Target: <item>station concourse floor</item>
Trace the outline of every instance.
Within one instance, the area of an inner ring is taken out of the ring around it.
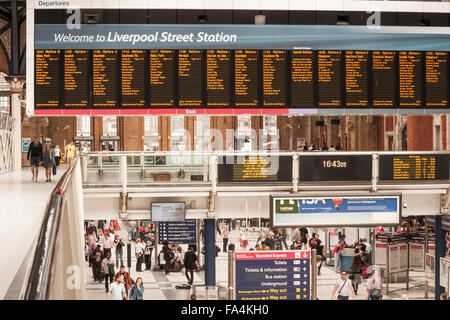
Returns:
[[[183,284],[187,283],[184,271],[175,273],[174,271],[165,276],[163,271],[153,271],[154,262],[154,252],[152,255],[152,271],[136,272],[136,259],[134,256],[134,243],[132,243],[132,268],[130,268],[130,274],[133,280],[140,276],[143,280],[144,286],[144,300],[189,300],[191,291],[186,289],[176,289],[176,284]],[[327,266],[324,264],[321,270],[321,274],[318,278],[318,300],[329,300],[336,280],[339,275],[335,273],[333,266]],[[424,295],[424,287],[412,288],[408,291],[405,288],[405,283],[393,283],[389,285],[389,295],[384,294],[383,300],[399,300],[404,293],[411,299],[418,300],[425,300]],[[86,261],[85,265],[86,287],[86,294],[85,298],[88,300],[106,300],[105,283],[94,282],[91,269]],[[221,251],[216,259],[216,285],[224,287],[228,286],[227,275],[228,277],[228,254]],[[424,272],[410,272],[411,281],[410,287],[424,284],[423,278]],[[354,300],[366,300],[366,287],[364,279]],[[239,231],[231,230],[229,238],[229,243],[234,243],[237,249],[239,246]],[[204,285],[204,271],[194,272],[194,285]],[[248,249],[255,244],[259,233],[250,231],[247,235],[249,242]],[[127,231],[122,225],[122,230],[118,232],[125,240],[127,235]],[[216,243],[222,250],[222,238],[219,234],[216,239]],[[434,299],[434,291],[429,289],[429,299]],[[123,254],[126,265],[126,246]],[[112,259],[115,261],[114,249],[112,251]],[[143,264],[141,269],[145,269],[145,264]]]
[[[0,242],[2,245],[0,252],[0,269],[3,273],[0,277],[0,300],[4,298],[25,257],[29,258],[29,252],[39,232],[46,207],[52,191],[61,176],[65,171],[65,165],[60,165],[56,176],[52,176],[52,182],[45,182],[45,175],[43,166],[39,168],[38,182],[32,181],[32,175],[30,167],[25,167],[22,171],[12,172],[0,175],[0,201],[1,205],[0,214],[2,221],[0,225]]]

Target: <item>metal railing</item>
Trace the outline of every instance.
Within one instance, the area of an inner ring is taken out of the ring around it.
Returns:
[[[79,251],[77,247],[82,244],[82,238],[72,241],[71,246],[67,245],[67,237],[72,237],[72,240],[77,239],[72,236],[77,234],[77,224],[72,222],[78,217],[69,209],[81,209],[74,202],[76,195],[76,183],[80,183],[81,179],[76,180],[77,173],[80,174],[79,169],[79,160],[77,157],[74,162],[63,175],[52,192],[48,203],[36,244],[33,257],[22,296],[23,300],[37,300],[60,299],[70,297],[66,292],[59,278],[64,271],[65,273],[64,264],[80,265],[78,261],[64,261],[64,259],[72,259],[76,254],[65,254],[68,252]],[[68,224],[68,220],[73,220]]]
[[[0,112],[0,174],[8,172],[12,169],[12,158],[13,150],[12,150],[13,120],[9,114]]]

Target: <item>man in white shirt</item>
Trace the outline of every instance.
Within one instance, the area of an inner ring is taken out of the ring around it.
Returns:
[[[122,276],[117,274],[114,278],[114,282],[111,285],[108,292],[108,300],[123,300],[123,299],[127,300],[128,298],[126,292],[125,287],[122,280]]]
[[[333,300],[335,297],[336,292],[338,289],[338,300],[348,300],[351,292],[353,300],[355,297],[355,293],[352,285],[351,284],[351,280],[347,278],[347,275],[345,271],[341,271],[341,276],[337,280],[335,286],[334,286],[331,298]]]

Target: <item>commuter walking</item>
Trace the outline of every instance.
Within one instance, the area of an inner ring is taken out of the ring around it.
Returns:
[[[111,258],[111,254],[112,253],[108,252],[102,262],[102,268],[105,278],[105,288],[107,293],[109,290],[109,283],[113,284],[113,280],[115,273],[113,260]]]
[[[189,246],[188,251],[185,253],[184,258],[184,265],[187,279],[189,284],[192,285],[193,283],[194,269],[196,269],[196,263],[197,259],[198,259],[196,254],[194,251],[193,246]]]
[[[338,244],[333,251],[333,253],[335,256],[335,263],[334,261],[335,272],[338,273],[341,271],[341,256],[343,253],[343,252],[345,245],[345,238],[341,238],[341,239]]]
[[[280,241],[281,241],[285,248],[285,250],[288,250],[288,246],[287,244],[285,232],[284,233],[283,229],[279,229],[278,236]]]
[[[104,234],[103,250],[105,257],[107,253],[112,253],[111,250],[114,246],[114,241],[111,239],[109,234],[107,233]]]
[[[163,244],[162,250],[163,254],[163,257],[165,261],[164,270],[165,270],[165,274],[168,274],[170,270],[170,264],[174,256],[174,254],[170,247],[169,248],[169,244],[167,240],[165,240],[161,243]]]
[[[334,300],[336,295],[336,291],[338,291],[337,296],[338,300],[349,300],[349,297],[351,293],[352,295],[353,300],[355,297],[355,293],[350,279],[347,278],[347,275],[345,271],[341,271],[341,275],[336,281],[336,283],[333,289],[331,299]]]
[[[241,250],[245,251],[248,245],[248,241],[246,236],[241,230],[239,237],[240,246]]]
[[[39,167],[40,163],[43,159],[43,150],[41,142],[40,144],[40,140],[39,136],[36,136],[34,142],[31,143],[28,150],[27,155],[27,160],[30,160],[30,163],[32,175],[32,181],[38,182]]]
[[[155,247],[155,241],[154,237],[152,233],[149,233],[145,241],[145,247],[144,258],[146,267],[145,270],[151,270],[151,257],[153,250]]]
[[[144,259],[144,255],[145,247],[141,240],[141,238],[137,238],[136,240],[135,253],[137,260],[136,267],[136,271],[138,272],[142,272],[142,264]]]
[[[317,261],[320,261],[320,263],[318,267],[318,275],[321,275],[321,268],[324,260],[325,262],[326,260],[326,259],[323,254],[323,245],[321,245],[321,241],[319,238],[319,234],[317,233],[315,233],[313,238],[310,243],[311,249],[316,249]]]
[[[225,225],[224,230],[222,236],[223,234],[223,252],[227,252],[227,248],[229,237],[229,230],[228,225]]]
[[[100,282],[102,281],[101,272],[101,264],[104,257],[103,252],[100,245],[97,245],[95,249],[92,253],[91,256],[91,262],[94,280],[94,281],[98,281]]]
[[[117,234],[116,233],[114,243],[115,251],[116,263],[116,267],[118,267],[124,264],[123,261],[123,248],[125,245],[123,242],[121,237]],[[119,261],[120,259],[120,263],[119,265]]]
[[[55,149],[55,158],[56,166],[57,168],[60,164],[61,154],[61,150],[58,144],[57,146],[56,144]]]
[[[117,274],[114,278],[114,282],[112,283],[108,292],[108,300],[127,300],[127,294],[126,289],[123,283],[123,278],[121,275]]]
[[[133,281],[130,276],[125,270],[125,266],[121,265],[120,268],[119,272],[115,275],[121,277],[121,280],[125,288],[126,292],[127,296],[128,294],[128,292],[131,288],[133,284]]]
[[[51,146],[49,142],[47,142],[44,149],[43,153],[42,158],[44,165],[46,178],[46,182],[51,182],[51,180],[52,168],[55,163],[54,153],[54,149],[51,149]]]
[[[138,277],[133,287],[131,288],[129,296],[129,300],[143,300],[144,287],[143,283],[142,278]]]
[[[65,163],[66,163],[70,166],[72,163],[75,156],[76,148],[74,144],[74,143],[73,139],[65,148]]]
[[[358,286],[361,282],[361,278],[362,258],[363,253],[362,248],[362,244],[358,242],[357,248],[355,248],[355,255],[352,261],[351,267],[350,267],[352,274],[351,273],[350,278],[352,281],[352,285],[356,295],[358,291]]]
[[[371,300],[381,300],[382,298],[382,279],[379,273],[379,269],[375,267],[373,274],[369,280],[368,278],[367,285],[367,292],[366,299]]]

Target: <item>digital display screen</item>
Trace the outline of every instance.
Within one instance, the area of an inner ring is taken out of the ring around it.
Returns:
[[[341,87],[342,83],[341,78],[342,51],[318,51],[318,90],[319,98],[318,107],[341,107],[342,99]]]
[[[89,74],[89,51],[85,50],[65,50],[64,55],[64,103],[66,107],[76,107],[87,108],[89,105],[89,94],[90,84],[89,77],[85,76]]]
[[[175,60],[175,50],[150,50],[150,61],[149,65],[150,73],[150,106],[155,108],[162,107],[171,107],[175,105],[175,95],[174,91],[175,77],[175,68],[174,64]]]
[[[185,216],[186,206],[184,202],[175,202],[173,203],[151,203],[151,221],[156,222],[170,222],[185,221]]]
[[[206,66],[207,70],[206,77],[207,102],[207,106],[212,107],[229,107],[231,100],[231,59],[232,51],[228,50],[207,50],[207,55],[206,57],[207,61]]]
[[[299,166],[300,166],[299,177],[300,181],[371,181],[372,177],[372,155],[337,155],[323,156],[304,156],[300,157]]]
[[[361,108],[448,108],[448,52],[321,50],[167,50],[106,50],[35,50],[35,109],[121,109],[161,109],[173,107],[188,108],[221,108],[225,109],[244,108],[280,109],[285,108]]]
[[[218,170],[218,182],[292,182],[292,157],[288,156],[244,156],[240,157],[234,156],[227,157],[225,156],[219,159]]]
[[[380,180],[449,180],[449,155],[438,154],[434,155],[419,154],[415,155],[380,155],[380,167],[379,171],[380,175]]]
[[[60,96],[59,92],[60,84],[60,74],[61,54],[61,50],[36,50],[35,55],[35,97],[36,95],[35,103],[36,107],[56,107],[60,106]]]
[[[197,107],[202,106],[202,50],[178,50],[178,76],[179,98],[179,106],[184,106]]]
[[[258,106],[258,74],[259,50],[236,50],[234,60],[235,58],[235,106],[255,107]]]

